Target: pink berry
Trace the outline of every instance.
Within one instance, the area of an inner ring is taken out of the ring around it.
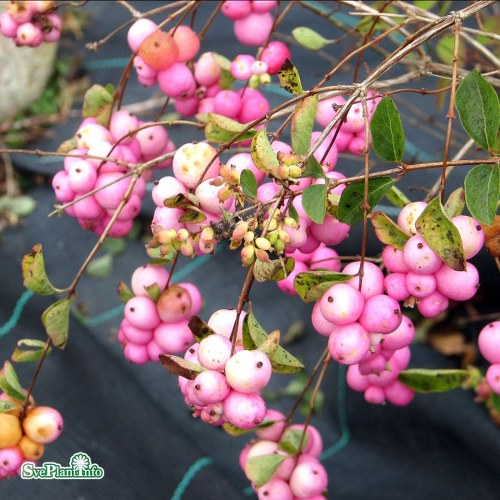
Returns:
[[[303,463],[297,465],[297,466],[292,473],[289,482],[290,487],[296,498],[309,498],[322,493],[328,485],[328,477],[325,469],[319,460],[311,458]]]
[[[410,292],[408,290],[406,286],[406,281],[407,275],[404,273],[389,273],[384,279],[384,289],[387,295],[398,301],[404,301],[410,296]]]
[[[280,411],[268,408],[266,412],[265,421],[269,420],[274,422],[273,424],[267,427],[260,428],[256,430],[256,433],[259,438],[265,440],[278,441],[283,433],[285,426],[285,415]]]
[[[379,294],[370,297],[366,300],[364,309],[359,319],[360,324],[364,326],[368,332],[382,333],[386,334],[394,331],[400,325],[402,318],[400,307],[398,302],[389,296],[383,294]]]
[[[187,290],[178,285],[170,285],[161,293],[156,303],[158,315],[163,323],[173,323],[187,318],[187,316],[190,312],[192,303],[190,294]]]
[[[414,399],[415,391],[398,380],[395,380],[383,389],[385,394],[386,399],[391,403],[397,406],[406,406]]]
[[[288,484],[285,480],[278,478],[272,478],[266,483],[260,487],[256,490],[258,500],[293,500],[294,496]]]
[[[22,464],[24,458],[19,446],[14,446],[0,449],[0,479],[3,473],[6,476],[16,472]]]
[[[348,365],[359,363],[367,353],[370,347],[370,338],[365,328],[357,322],[336,327],[330,336],[328,342],[328,347],[333,359],[341,364]]]
[[[127,34],[127,41],[129,46],[133,52],[137,51],[144,40],[150,34],[157,29],[157,24],[150,20],[151,19],[143,18],[136,21],[130,28]]]
[[[314,153],[314,156],[318,162],[322,165],[324,171],[327,172],[333,170],[333,169],[337,163],[338,157],[338,152],[336,144],[332,143],[333,135],[328,135],[325,139],[320,145]],[[322,132],[316,131],[312,133],[311,140],[311,147],[319,138]]]
[[[385,394],[384,389],[376,386],[369,386],[364,392],[364,397],[367,402],[371,404],[383,404],[385,401]]]
[[[230,388],[225,376],[220,372],[213,370],[205,370],[197,375],[194,380],[194,392],[199,400],[206,404],[213,404],[221,401],[229,394]]]
[[[41,28],[37,25],[31,22],[26,22],[19,25],[16,34],[16,43],[20,45],[35,47],[39,46],[43,40],[43,34]]]
[[[236,309],[220,309],[212,314],[208,320],[207,324],[217,333],[229,339],[233,329],[234,324],[236,320],[237,313]],[[245,315],[246,317],[246,312],[242,312],[239,319],[237,330],[237,339],[241,341],[242,335],[242,326]]]
[[[156,303],[148,297],[144,296],[135,296],[128,300],[125,306],[125,310],[124,315],[131,325],[145,330],[152,329],[159,325],[161,321],[157,311]]]
[[[337,220],[337,219],[327,214],[323,223],[319,225],[315,223],[311,225],[311,234],[321,242],[327,245],[336,245],[343,241],[348,235],[350,228],[350,226]]]
[[[289,48],[283,43],[279,41],[271,41],[263,50],[259,59],[267,64],[267,70],[269,74],[273,75],[277,74],[286,59],[291,59],[291,54]]]
[[[400,349],[406,346],[411,344],[414,338],[415,334],[415,328],[412,321],[407,317],[403,315],[401,323],[393,332],[384,335],[383,340],[383,348],[389,350],[395,350]]]
[[[437,316],[447,310],[449,305],[449,299],[438,291],[435,291],[429,295],[425,297],[420,299],[417,303],[417,308],[421,315],[427,318],[433,318]]]
[[[262,352],[257,350],[253,351],[243,350],[230,357],[225,366],[225,372],[229,385],[234,389],[243,393],[252,393],[260,391],[268,384],[272,374],[272,370],[271,363],[267,355]]]
[[[323,295],[319,302],[321,312],[326,320],[336,325],[346,325],[357,321],[363,310],[364,304],[364,297],[358,290],[349,284],[339,283],[329,288]]]
[[[223,370],[231,356],[232,344],[224,335],[214,334],[216,335],[211,335],[205,338],[200,342],[197,354],[200,365],[207,369],[221,371]]]
[[[408,268],[415,273],[422,274],[431,274],[438,270],[442,263],[441,258],[431,249],[422,236],[418,235],[414,235],[408,239],[403,250],[403,259]]]
[[[348,366],[346,374],[346,379],[347,383],[350,388],[359,392],[363,392],[369,387],[369,383],[365,376],[360,373],[359,369],[359,365],[356,364]]]
[[[500,363],[496,363],[491,365],[490,365],[486,372],[486,380],[488,384],[491,388],[496,394],[500,394]]]
[[[382,294],[384,289],[384,276],[380,268],[373,263],[369,262],[364,262],[363,269],[363,277],[362,281],[361,292],[366,299],[378,294]],[[345,274],[355,275],[359,273],[361,263],[358,261],[354,261],[347,264],[342,271]],[[355,276],[348,281],[347,283],[359,290],[359,276]]]
[[[184,353],[194,341],[194,337],[188,326],[188,320],[184,319],[171,323],[161,323],[155,328],[153,333],[155,342],[162,348],[164,353],[175,354]]]
[[[228,18],[233,20],[240,19],[247,17],[252,11],[252,5],[250,0],[227,0],[222,3],[221,12]]]
[[[400,228],[407,234],[411,236],[417,234],[415,223],[418,218],[426,207],[428,203],[422,202],[411,202],[403,207],[397,218],[397,222]]]
[[[327,320],[321,312],[320,303],[317,301],[314,305],[311,317],[312,324],[314,328],[320,335],[324,336],[329,337],[335,328],[335,325]]]
[[[406,276],[406,287],[410,294],[415,297],[421,299],[426,297],[432,294],[436,289],[436,280],[432,274],[418,274],[413,272],[409,272]]]
[[[138,344],[131,342],[127,342],[124,348],[124,355],[127,360],[135,364],[139,365],[143,365],[150,361],[150,357],[147,346],[146,344]]]
[[[266,404],[262,397],[257,393],[245,394],[231,389],[229,395],[223,400],[223,413],[228,422],[236,427],[243,429],[251,429],[261,424],[265,417],[266,413]]]
[[[480,331],[478,339],[478,346],[481,353],[487,361],[493,364],[500,363],[500,321],[495,321],[488,324]]]
[[[133,273],[131,279],[131,287],[134,294],[147,296],[147,289],[153,285],[157,285],[161,292],[163,291],[169,278],[169,273],[163,266],[150,264],[148,265],[144,265],[136,269]]]
[[[249,54],[238,54],[235,58],[231,63],[230,70],[232,76],[238,80],[248,80],[253,74],[252,70],[252,66],[256,61],[255,57]]]
[[[437,285],[437,291],[438,291],[450,299],[458,301],[463,301],[471,299],[475,294],[479,285],[479,275],[475,266],[467,261],[465,271],[456,271],[443,264],[435,274]]]
[[[15,21],[10,14],[10,13],[5,11],[0,14],[0,33],[9,38],[15,38],[17,32],[18,26],[18,22]]]
[[[186,64],[182,62],[178,62],[173,64],[166,69],[159,71],[157,78],[159,86],[163,93],[167,96],[173,98],[185,98],[193,95],[196,89],[196,83],[193,74]]]
[[[404,261],[403,251],[396,248],[390,245],[386,245],[382,252],[382,257],[385,267],[390,271],[396,273],[406,273],[410,270]]]
[[[194,74],[195,78],[199,85],[202,85],[208,87],[217,83],[219,80],[221,72],[221,68],[214,55],[214,53],[210,52],[204,52],[199,58],[195,65]]]
[[[464,255],[465,259],[469,259],[475,256],[480,251],[484,244],[485,235],[480,223],[470,216],[460,215],[452,218],[453,223],[460,233],[464,249]]]
[[[234,23],[234,33],[238,41],[243,44],[253,46],[258,46],[264,44],[270,35],[274,23],[273,16],[269,12],[261,13],[253,12],[243,18],[236,19]]]
[[[341,262],[339,258],[338,253],[333,249],[326,246],[322,244],[312,253],[309,266],[311,270],[322,269],[331,270],[329,271],[339,272],[341,268]]]
[[[316,115],[316,120],[321,127],[325,127],[331,122],[338,112],[338,108],[344,105],[346,101],[342,96],[338,95],[330,98],[320,100],[318,103]]]
[[[214,112],[226,116],[233,119],[237,118],[241,110],[242,102],[240,94],[238,92],[230,90],[221,90],[214,98]]]

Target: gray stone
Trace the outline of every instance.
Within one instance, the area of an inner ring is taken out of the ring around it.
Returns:
[[[57,49],[57,43],[43,43],[38,47],[17,47],[12,39],[0,35],[0,121],[3,121],[24,109],[37,99],[43,91],[52,72]],[[4,2],[0,2],[0,12],[2,11]]]

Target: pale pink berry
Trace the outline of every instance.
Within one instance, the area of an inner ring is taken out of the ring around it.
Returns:
[[[411,344],[415,336],[415,328],[413,323],[410,318],[403,315],[402,320],[399,326],[392,332],[384,335],[383,340],[383,348],[389,350],[395,350],[400,349]]]
[[[444,295],[438,291],[435,291],[429,295],[425,297],[420,299],[417,303],[417,308],[421,315],[427,318],[433,318],[437,316],[447,310],[449,305],[449,299]]]
[[[213,104],[215,113],[217,113],[233,119],[236,119],[240,113],[242,105],[242,100],[240,95],[238,92],[230,90],[221,90],[214,98]]]
[[[159,155],[163,152],[168,141],[168,134],[166,130],[162,125],[158,125],[153,122],[146,122],[141,125],[141,129],[137,132],[135,136],[139,143],[143,154],[152,157]]]
[[[356,133],[362,130],[365,126],[365,119],[363,115],[363,106],[361,102],[355,102],[349,109],[346,116],[346,121],[342,128],[347,132]]]
[[[88,220],[92,220],[99,219],[103,216],[104,212],[103,208],[97,200],[94,194],[81,199],[73,205],[74,212],[74,216],[79,219]]]
[[[431,274],[438,270],[442,263],[441,259],[429,246],[421,235],[414,235],[408,239],[403,250],[403,259],[408,268],[415,273],[422,274]]]
[[[72,164],[68,172],[69,185],[75,193],[82,194],[91,191],[94,187],[97,177],[97,172],[94,166],[85,160],[79,160]]]
[[[145,330],[152,329],[159,325],[161,320],[159,318],[155,301],[145,296],[135,296],[128,300],[125,306],[125,310],[124,315],[131,325]]]
[[[91,123],[82,124],[75,134],[75,137],[77,141],[78,148],[83,148],[87,150],[91,147],[94,142],[101,141],[105,141],[112,142],[111,134],[108,129],[99,124],[89,122]]]
[[[236,19],[233,26],[235,35],[238,41],[243,44],[253,46],[258,46],[264,44],[270,35],[274,22],[273,17],[269,12],[261,13],[252,12],[247,17]]]
[[[191,283],[187,282],[182,282],[177,285],[188,291],[191,299],[191,308],[187,316],[189,318],[196,315],[201,311],[203,304],[203,299],[200,291],[197,286]]]
[[[229,339],[231,335],[237,314],[236,309],[220,309],[212,314],[208,320],[207,324],[217,333]],[[246,315],[245,310],[240,314],[237,329],[237,340],[241,340],[242,336],[242,329],[243,321]]]
[[[178,62],[159,72],[157,78],[159,86],[163,93],[167,96],[172,98],[176,98],[180,97],[185,98],[193,95],[196,89],[196,83],[193,74],[186,64],[182,62]]]
[[[315,458],[319,458],[323,450],[323,440],[321,435],[317,428],[310,424],[306,428],[306,437],[304,442],[305,444],[302,450],[304,454]],[[303,433],[305,428],[305,424],[293,424],[288,427],[288,429],[301,431]]]
[[[200,343],[198,349],[197,354],[200,365],[207,369],[221,371],[223,370],[231,356],[232,344],[227,337],[219,334],[215,334],[204,338]]]
[[[248,123],[260,118],[264,117],[271,107],[266,97],[257,90],[247,88],[242,96],[241,108],[238,117],[238,121],[242,123]]]
[[[275,8],[277,4],[277,0],[252,0],[251,4],[252,6],[252,11],[260,13],[264,12],[268,12]]]
[[[370,332],[379,333],[389,333],[393,331],[400,325],[402,318],[400,307],[398,302],[389,296],[383,294],[379,294],[370,297],[366,300],[364,309],[358,321]]]
[[[332,143],[333,135],[328,135],[325,139],[319,146],[315,152],[314,151],[314,156],[318,162],[322,165],[324,171],[327,172],[333,170],[333,169],[337,163],[338,157],[338,152],[336,144]],[[318,131],[314,131],[311,136],[311,147],[319,138],[322,132]]]
[[[348,365],[359,363],[367,353],[370,347],[370,338],[366,329],[357,322],[349,324],[337,326],[330,335],[328,342],[328,348],[333,359],[341,364]]]
[[[64,170],[59,170],[54,176],[52,180],[52,186],[54,190],[56,199],[64,203],[71,201],[75,198],[76,193],[70,186],[68,173]]]
[[[60,16],[54,13],[50,13],[46,15],[47,25],[43,27],[42,32],[43,37],[43,41],[48,42],[54,42],[60,39],[61,35],[62,27],[63,22]]]
[[[226,201],[221,202],[218,197],[218,193],[221,188],[222,183],[224,182],[222,178],[217,178],[215,179],[207,179],[198,185],[195,191],[195,195],[198,199],[200,204],[200,208],[214,214],[222,214],[222,208],[229,211],[234,205],[234,197],[230,196]]]
[[[243,350],[234,354],[227,362],[225,366],[225,372],[227,380],[231,388],[243,393],[253,393],[261,390],[268,385],[270,379],[272,374],[272,368],[271,363],[267,355],[262,352],[257,350],[253,351]]]
[[[12,17],[9,12],[4,11],[0,15],[0,33],[9,38],[15,38],[17,31],[18,27],[18,23]]]
[[[480,331],[478,339],[478,346],[481,353],[487,361],[493,364],[500,363],[500,321],[495,321],[488,324]]]
[[[154,339],[163,350],[164,353],[172,354],[183,353],[191,346],[194,341],[194,337],[188,326],[188,320],[184,319],[171,323],[160,323],[153,331]]]
[[[278,441],[282,435],[285,427],[285,415],[281,412],[274,409],[268,408],[266,412],[265,420],[273,421],[273,424],[267,427],[260,428],[256,430],[256,433],[259,438],[265,440]]]
[[[0,479],[2,476],[2,474],[6,477],[16,472],[20,467],[24,459],[23,455],[19,446],[14,446],[0,449]]]
[[[213,404],[221,401],[229,394],[230,388],[225,376],[220,372],[213,370],[205,370],[197,375],[194,380],[194,392],[199,400],[206,404]]]
[[[365,261],[363,267],[363,276],[361,290],[360,290],[364,297],[367,299],[375,295],[382,294],[384,289],[384,276],[380,268],[373,263]],[[355,275],[359,273],[361,265],[360,261],[354,261],[347,264],[342,271],[345,274]],[[359,290],[359,276],[355,276],[348,281],[347,283]]]
[[[422,213],[428,204],[424,202],[411,202],[404,206],[398,216],[397,221],[398,226],[407,234],[411,236],[417,234],[415,223],[418,218]]]
[[[33,47],[37,47],[42,43],[43,39],[43,34],[41,29],[38,25],[29,21],[21,24],[18,27],[15,40],[18,45],[23,45]]]
[[[124,348],[124,355],[127,360],[135,364],[143,365],[150,361],[150,357],[147,346],[146,344],[138,344],[131,342],[127,342]]]
[[[261,424],[265,418],[266,412],[266,405],[264,399],[257,393],[253,393],[249,394],[231,390],[229,394],[223,401],[223,413],[228,422],[236,427],[243,429],[251,429]]]
[[[116,209],[122,200],[130,185],[131,180],[130,177],[124,177],[120,172],[105,172],[98,175],[95,183],[94,188],[98,190],[94,195],[98,203],[103,207],[107,209]]]
[[[175,177],[184,184],[187,188],[195,188],[198,183],[204,180],[211,179],[218,175],[220,164],[216,150],[210,144],[201,142],[195,144],[189,143],[182,146],[177,150],[173,158],[173,164],[172,166]],[[207,166],[211,162],[206,173]]]
[[[385,267],[390,271],[396,273],[406,273],[410,270],[404,261],[404,256],[403,251],[396,248],[390,245],[386,245],[382,252],[382,257]]]
[[[142,329],[135,327],[129,323],[125,318],[121,323],[120,330],[122,331],[124,339],[125,340],[139,345],[146,344],[152,340],[153,336],[153,331],[150,329]]]
[[[326,127],[333,119],[337,114],[340,107],[344,105],[346,101],[344,97],[339,95],[329,98],[320,100],[318,104],[315,118],[318,124],[322,127]]]
[[[465,301],[471,299],[475,294],[479,286],[479,274],[475,266],[469,262],[466,262],[466,271],[456,271],[443,264],[435,274],[437,285],[437,291],[438,291],[450,299],[458,301]]]
[[[316,495],[320,495],[324,491],[328,484],[328,476],[324,467],[317,459],[312,458],[302,463],[298,464],[292,473],[289,482],[290,487],[296,498],[309,498]]]
[[[486,380],[488,384],[491,388],[496,394],[500,394],[500,363],[496,363],[489,366],[486,372]]]
[[[409,272],[406,276],[406,287],[410,294],[415,297],[421,299],[426,297],[432,294],[436,289],[436,281],[433,274],[418,274],[413,272]]]
[[[173,229],[178,230],[185,227],[184,223],[179,221],[179,219],[184,213],[183,209],[175,208],[170,208],[165,206],[163,207],[157,207],[153,213],[152,226],[157,226],[161,227],[165,229]]]
[[[363,295],[355,288],[349,284],[339,283],[329,288],[323,295],[319,302],[321,312],[326,320],[336,325],[346,325],[355,322],[360,316],[363,310],[365,301]]]
[[[235,58],[231,63],[230,70],[232,76],[238,80],[248,80],[253,74],[252,70],[252,66],[256,61],[255,57],[249,54],[238,54]]]
[[[112,113],[109,125],[109,129],[115,142],[116,141],[120,140],[120,144],[127,144],[134,138],[133,134],[138,127],[138,120],[133,114],[126,110],[117,110]]]
[[[260,487],[256,491],[258,500],[294,500],[294,495],[291,490],[289,484],[285,480],[278,478],[271,478],[267,483]]]
[[[321,244],[311,255],[309,264],[310,270],[324,269],[336,272],[339,272],[341,268],[341,261],[339,257],[337,252],[333,249]]]
[[[264,180],[266,173],[258,169],[253,162],[251,154],[242,152],[244,153],[238,153],[230,157],[225,163],[229,167],[234,166],[237,172],[241,173],[245,169],[252,171],[256,178],[258,186]]]
[[[144,265],[136,269],[133,273],[131,279],[131,287],[134,295],[143,295],[147,296],[147,289],[156,284],[161,292],[163,291],[169,278],[169,272],[162,266],[158,265],[148,264],[149,265]]]
[[[321,312],[320,303],[316,302],[314,305],[311,317],[312,324],[315,330],[322,336],[329,337],[335,328],[335,325],[327,320]]]
[[[460,215],[452,218],[452,222],[458,230],[462,240],[464,251],[464,255],[465,259],[469,259],[475,256],[480,251],[484,244],[485,235],[480,223],[473,218],[465,215]]]
[[[406,286],[406,281],[407,275],[404,273],[391,273],[384,277],[384,289],[387,295],[398,301],[404,301],[411,295]]]
[[[208,87],[218,82],[220,77],[221,72],[221,68],[215,58],[214,53],[210,52],[204,52],[199,58],[195,65],[194,74],[195,78],[199,85],[202,85]]]
[[[346,374],[346,379],[347,383],[350,388],[359,392],[363,392],[369,387],[369,383],[365,376],[360,373],[359,369],[359,365],[356,364],[348,366]]]
[[[398,376],[401,369],[395,362],[392,358],[387,361],[386,369],[379,373],[371,373],[365,376],[368,382],[369,386],[372,385],[383,388],[386,387],[395,380],[396,380]]]
[[[350,226],[327,214],[323,223],[319,225],[315,223],[311,225],[311,234],[319,241],[327,245],[336,245],[343,241],[348,235],[350,228]]]
[[[157,29],[157,24],[151,20],[146,18],[141,18],[134,23],[130,28],[127,34],[127,41],[130,48],[135,53],[139,48],[139,47],[147,36]]]

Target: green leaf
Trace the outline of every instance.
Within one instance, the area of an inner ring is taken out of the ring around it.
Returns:
[[[124,253],[127,248],[127,244],[125,238],[119,238],[109,237],[104,240],[102,245],[102,249],[107,252],[114,256],[120,255]]]
[[[197,207],[191,207],[185,211],[183,215],[179,218],[179,222],[197,223],[202,222],[206,220],[206,216],[201,210],[196,208]]]
[[[69,316],[71,305],[74,300],[74,296],[70,299],[66,298],[58,301],[47,308],[42,315],[42,322],[45,327],[47,334],[51,339],[53,344],[63,350],[67,342],[69,327]]]
[[[294,280],[294,287],[300,298],[305,302],[310,302],[315,301],[322,297],[325,291],[335,284],[345,282],[352,278],[354,276],[326,270],[317,270],[315,271],[311,271],[298,273]]]
[[[459,387],[466,381],[469,376],[469,372],[465,370],[451,369],[409,369],[401,371],[398,378],[404,384],[418,392],[446,392]]]
[[[462,188],[458,188],[450,194],[443,208],[446,214],[450,219],[456,216],[461,215],[464,209],[465,205],[465,190]]]
[[[491,165],[485,164],[474,166],[467,174],[464,182],[466,202],[471,215],[484,225],[491,225],[495,217],[500,191],[500,164]]]
[[[12,361],[17,362],[29,362],[36,361],[42,357],[44,350],[45,346],[45,342],[35,339],[22,339],[17,342],[17,347],[11,356]],[[24,346],[28,347],[32,349],[20,349]],[[48,355],[51,351],[51,348],[48,349]]]
[[[98,124],[105,126],[109,123],[109,119],[112,111],[113,96],[114,88],[109,85],[105,87],[95,84],[87,90],[84,97],[82,112],[83,118],[95,117]]]
[[[431,10],[437,2],[435,1],[437,0],[417,0],[414,2],[416,7],[427,10]]]
[[[376,109],[370,122],[370,127],[373,143],[373,147],[376,153],[381,159],[392,162],[400,162],[403,158],[405,143],[405,136],[400,116],[396,106],[390,97],[386,96],[381,100]]]
[[[279,467],[288,456],[284,455],[274,453],[274,454],[254,456],[249,458],[245,463],[245,472],[247,476],[252,482],[256,488],[259,488],[268,482]]]
[[[121,302],[125,303],[129,300],[135,296],[134,294],[128,286],[122,281],[120,281],[117,287],[117,291],[119,299]]]
[[[33,212],[36,208],[36,201],[32,197],[25,195],[13,196],[5,195],[0,197],[0,212],[6,212],[11,213],[19,217],[24,217],[28,215]]]
[[[297,69],[288,58],[287,58],[281,67],[278,72],[278,78],[280,82],[281,87],[288,92],[294,95],[302,94],[303,90],[299,74]]]
[[[271,360],[272,360],[279,346],[280,338],[280,333],[277,329],[269,334],[265,340],[259,345],[257,349],[265,354]]]
[[[42,244],[36,244],[33,248],[31,253],[24,256],[22,260],[22,265],[23,283],[26,288],[38,294],[45,295],[49,295],[65,291],[56,288],[51,284],[46,274],[42,249]]]
[[[254,174],[251,170],[243,169],[240,175],[240,185],[244,194],[252,199],[256,199],[257,193],[257,182],[256,178]]]
[[[0,400],[0,414],[6,412],[16,409],[20,407],[21,406],[17,404],[10,401],[4,400]]]
[[[253,274],[257,282],[274,281],[278,281],[286,278],[293,270],[295,266],[295,261],[291,256],[284,259],[278,259],[267,262],[263,262],[256,259],[253,270]]]
[[[500,413],[500,394],[492,393],[491,397],[491,401],[493,406],[496,411]]]
[[[308,162],[301,177],[306,178],[306,177],[315,178],[321,178],[325,179],[326,176],[321,166],[314,156],[311,156],[308,160]]]
[[[153,284],[144,287],[148,297],[154,301],[157,302],[157,301],[160,296],[162,292],[162,291],[157,283],[153,283]]]
[[[190,318],[188,325],[195,338],[198,343],[205,338],[212,335],[217,333],[207,325],[199,316],[194,316]]]
[[[113,257],[110,253],[106,253],[106,254],[100,257],[93,259],[89,264],[86,269],[86,274],[94,278],[105,278],[111,275],[113,270]]]
[[[247,126],[229,118],[215,113],[210,113],[208,116],[208,122],[205,127],[205,134],[207,141],[217,143],[225,143],[230,141],[244,130]],[[255,129],[250,129],[242,134],[237,140],[241,141],[253,138],[257,132]]]
[[[279,166],[279,163],[276,152],[272,148],[267,135],[267,131],[265,127],[264,129],[259,130],[253,139],[251,145],[251,156],[254,163],[259,170],[275,175]]]
[[[9,396],[21,402],[25,401],[26,396],[20,383],[17,375],[13,366],[9,361],[5,361],[2,371],[0,373],[0,389],[4,392]]]
[[[452,65],[453,63],[455,43],[455,39],[453,35],[443,37],[436,42],[435,48],[436,54],[440,61],[446,64]],[[459,60],[463,60],[466,56],[466,49],[463,44],[459,44],[458,50],[458,54]]]
[[[338,220],[347,224],[352,225],[363,219],[363,215],[364,181],[350,183],[342,193],[337,212],[337,216]],[[368,205],[372,210],[379,201],[391,188],[395,182],[394,179],[387,177],[381,177],[368,180]]]
[[[293,205],[291,203],[288,208],[288,215],[294,219],[298,224],[299,221],[299,216],[297,211]]]
[[[322,224],[326,215],[327,203],[327,196],[328,186],[325,184],[317,184],[307,187],[303,192],[302,199],[302,203],[304,210],[314,223]]]
[[[416,221],[415,226],[417,231],[431,248],[443,261],[447,266],[457,271],[465,271],[465,260],[462,240],[458,230],[445,213],[440,200],[439,196],[429,202],[427,206]]]
[[[285,431],[278,444],[278,447],[283,450],[287,452],[288,454],[293,455],[297,453],[299,449],[303,450],[307,445],[309,437],[307,433],[302,430],[298,429],[289,429]],[[301,441],[303,437],[302,447],[301,445]]]
[[[248,434],[253,432],[257,429],[256,428],[248,429],[242,429],[235,426],[227,422],[225,422],[222,426],[223,430],[228,434],[233,437],[237,437]],[[260,426],[256,427],[260,429]]]
[[[492,85],[483,78],[479,72],[473,70],[466,76],[457,89],[455,102],[463,128],[466,132],[479,146],[485,150],[490,150],[493,148],[500,124],[500,109],[499,98]]]
[[[320,50],[325,46],[331,42],[313,30],[309,28],[304,26],[300,26],[292,30],[292,35],[295,40],[301,45],[307,49],[315,51]]]
[[[291,125],[291,142],[293,153],[301,155],[305,155],[309,149],[310,145],[313,128],[315,121],[318,99],[318,94],[303,99],[295,108],[293,113]]]
[[[162,365],[171,375],[181,376],[190,380],[194,380],[198,374],[205,370],[201,366],[174,355],[160,354],[159,358]]]
[[[243,323],[243,345],[245,349],[250,350],[258,349],[267,339],[268,335],[256,319],[253,313],[249,312],[245,317]],[[303,369],[304,365],[296,358],[282,347],[278,346],[275,353],[271,359],[271,363],[274,373],[295,373]]]
[[[406,204],[410,203],[410,199],[394,184],[389,191],[385,195],[388,200],[397,208],[403,208]]]
[[[397,224],[384,213],[378,210],[371,218],[371,221],[378,239],[384,244],[393,246],[399,250],[403,249],[409,237],[405,232],[401,230]]]

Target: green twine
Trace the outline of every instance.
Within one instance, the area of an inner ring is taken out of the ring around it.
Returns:
[[[188,487],[190,483],[198,472],[204,467],[213,463],[213,459],[210,457],[204,457],[199,459],[192,465],[190,467],[184,475],[181,481],[180,481],[171,498],[171,500],[180,500]]]
[[[8,321],[0,328],[0,337],[5,335],[16,326],[21,316],[24,307],[29,300],[35,293],[30,290],[26,290],[17,301],[12,314]]]

